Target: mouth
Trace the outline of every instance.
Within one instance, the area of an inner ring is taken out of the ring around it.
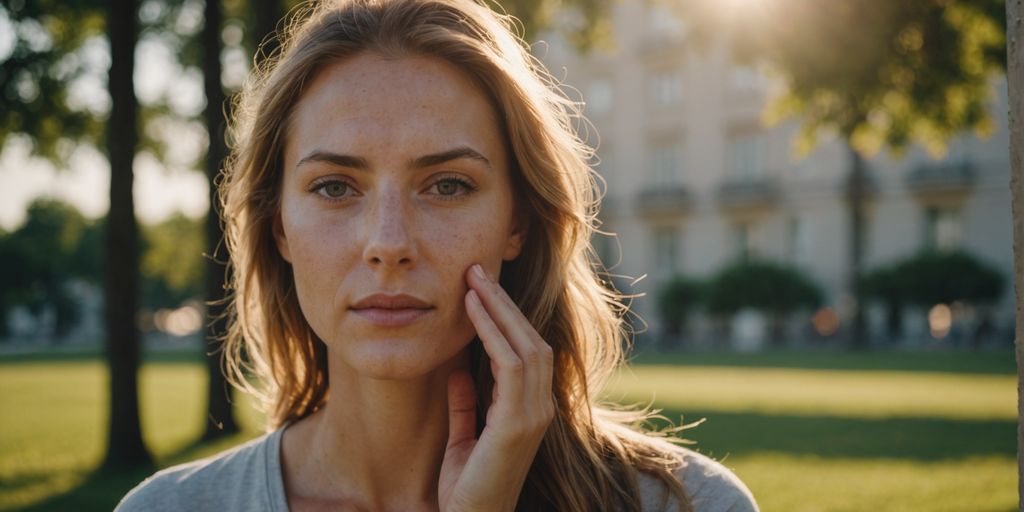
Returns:
[[[413,323],[432,311],[434,307],[422,300],[410,295],[402,294],[393,295],[383,294],[374,294],[363,298],[352,305],[350,309],[359,317],[378,327],[402,327]]]

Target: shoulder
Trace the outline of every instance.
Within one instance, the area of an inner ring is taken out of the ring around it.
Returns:
[[[759,510],[753,495],[744,483],[729,469],[722,464],[708,457],[690,449],[674,446],[671,450],[681,459],[682,464],[674,473],[682,484],[693,506],[694,512],[755,512]],[[654,477],[641,473],[638,478],[645,511],[657,511],[674,509],[666,502],[667,494],[666,486]]]
[[[171,467],[157,472],[130,491],[116,507],[116,512],[180,510],[218,510],[222,512],[237,510],[266,509],[274,510],[266,504],[279,502],[275,496],[280,478],[279,457],[280,430],[263,436],[211,457]]]

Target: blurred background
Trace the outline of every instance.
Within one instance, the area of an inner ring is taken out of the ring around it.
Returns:
[[[858,0],[834,3],[805,0],[517,0],[490,6],[515,15],[524,39],[586,116],[576,127],[597,153],[592,164],[603,179],[602,230],[592,241],[610,283],[632,297],[627,321],[635,334],[630,363],[605,392],[611,402],[651,404],[673,423],[705,422],[680,434],[739,474],[766,510],[1016,510],[1016,408],[1005,38],[1005,4],[998,0]],[[0,510],[110,510],[124,493],[155,469],[210,454],[261,434],[261,419],[246,396],[228,391],[217,369],[218,308],[205,305],[223,296],[225,250],[210,202],[210,183],[225,155],[224,114],[251,67],[277,48],[267,36],[295,3],[272,0],[124,0],[124,5],[95,1],[6,0],[0,8],[0,468]]]

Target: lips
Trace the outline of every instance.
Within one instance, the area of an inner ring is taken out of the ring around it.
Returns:
[[[413,296],[404,294],[393,295],[381,294],[373,294],[357,301],[349,308],[356,314],[372,324],[382,327],[399,327],[411,324],[434,309],[431,305]]]
[[[432,309],[431,305],[413,296],[404,294],[391,295],[385,294],[373,294],[357,301],[351,308],[356,310],[369,309]]]

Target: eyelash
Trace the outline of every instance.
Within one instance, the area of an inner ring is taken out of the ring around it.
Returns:
[[[461,194],[448,195],[436,194],[442,200],[448,201],[457,200],[476,191],[478,188],[468,181],[456,176],[443,176],[432,183],[429,188],[436,188],[440,183],[453,182],[464,189]]]
[[[435,188],[441,183],[452,182],[463,188],[463,193],[450,195],[438,194],[433,194],[442,200],[447,201],[457,200],[476,191],[477,187],[468,181],[456,176],[443,176],[432,183],[428,188],[430,189]],[[346,187],[345,193],[355,188],[352,183],[347,180],[336,178],[327,178],[314,183],[310,188],[308,192],[316,193],[325,199],[332,202],[340,202],[346,200],[349,196],[333,197],[327,195],[321,192],[331,185],[340,184]]]
[[[352,183],[346,180],[335,178],[325,178],[316,182],[310,187],[309,192],[318,194],[325,199],[332,202],[340,202],[346,200],[348,196],[334,197],[325,194],[323,191],[326,187],[337,184],[344,185],[346,188],[345,192],[355,188]]]

